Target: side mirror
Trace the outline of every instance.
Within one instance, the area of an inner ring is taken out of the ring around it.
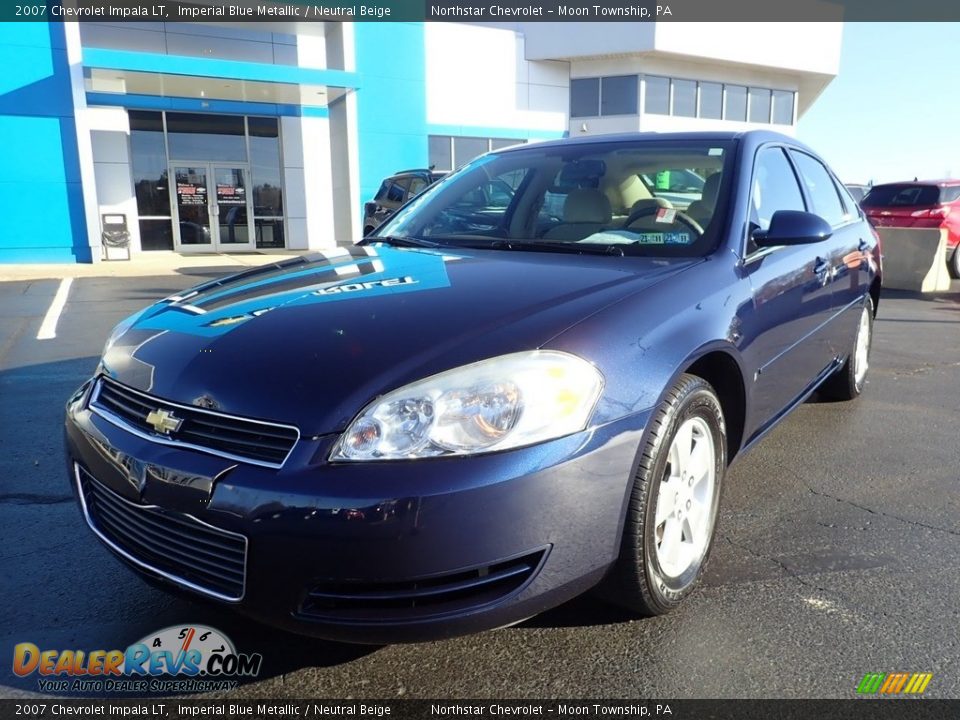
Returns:
[[[768,247],[810,244],[819,242],[828,239],[832,234],[832,228],[824,219],[817,215],[802,211],[782,210],[774,213],[767,231],[758,230],[753,233],[752,238],[758,247]]]

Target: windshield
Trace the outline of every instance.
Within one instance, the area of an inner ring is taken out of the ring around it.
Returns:
[[[714,249],[721,220],[719,207],[732,156],[730,141],[671,141],[642,140],[530,147],[482,156],[423,193],[381,227],[375,235],[441,245],[569,252],[609,252],[626,255],[701,257]]]

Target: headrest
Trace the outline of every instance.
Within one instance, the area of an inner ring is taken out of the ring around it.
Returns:
[[[598,190],[587,188],[573,189],[567,196],[564,205],[564,223],[597,223],[601,224],[609,222],[612,216],[611,203],[605,194]]]
[[[721,177],[721,172],[716,172],[709,176],[705,181],[702,193],[701,201],[712,209],[716,204]]]

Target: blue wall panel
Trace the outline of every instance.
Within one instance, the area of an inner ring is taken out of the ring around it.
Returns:
[[[90,261],[83,207],[71,88],[62,24],[33,23],[0,23],[0,139],[0,215],[4,220],[4,230],[0,237],[0,262],[57,262]]]
[[[422,23],[355,23],[356,68],[360,78],[360,89],[357,94],[357,111],[360,188],[360,202],[371,199],[384,178],[399,170],[426,166],[428,159],[424,27]],[[357,213],[362,213],[362,206],[355,209]]]

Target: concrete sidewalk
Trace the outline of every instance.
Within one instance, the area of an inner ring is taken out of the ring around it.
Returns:
[[[130,261],[103,261],[95,263],[46,264],[0,264],[0,281],[55,279],[71,277],[137,277],[181,274],[185,271],[202,268],[227,272],[277,262],[313,252],[305,250],[283,250],[269,252],[182,254],[170,251],[161,251],[135,254]]]

